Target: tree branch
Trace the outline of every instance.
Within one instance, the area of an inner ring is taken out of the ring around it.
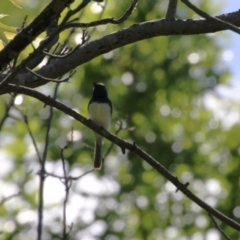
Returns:
[[[205,12],[201,10],[187,0],[182,0],[183,4],[184,3],[195,12],[202,17],[212,21],[223,26],[225,28],[233,31],[239,34],[240,34],[240,29],[234,25],[226,21],[222,20],[217,17],[213,17],[208,14]]]
[[[0,206],[1,205],[15,197],[19,196],[21,193],[21,191],[20,191],[16,193],[8,196],[7,197],[3,197],[0,202]]]
[[[190,199],[213,216],[214,216],[226,224],[239,231],[240,231],[240,224],[229,218],[220,212],[204,202],[190,191],[186,186],[186,185],[180,182],[177,177],[174,177],[167,169],[151,156],[146,152],[139,148],[136,144],[125,141],[110,133],[104,129],[94,124],[91,120],[87,119],[76,112],[70,108],[67,107],[63,104],[57,101],[50,97],[45,96],[41,93],[26,87],[13,85],[14,84],[10,84],[3,89],[8,92],[21,93],[35,98],[41,101],[47,105],[49,105],[59,110],[72,117],[94,131],[103,136],[110,141],[114,143],[124,149],[127,149],[134,153],[150,165],[163,176],[175,185],[177,189],[182,192]]]
[[[176,13],[177,5],[178,0],[169,0],[169,3],[167,11],[166,18],[168,20],[174,20],[175,18]]]
[[[225,238],[225,239],[230,240],[231,240],[227,235],[220,227],[212,215],[209,213],[209,215],[214,224],[214,225],[220,232]]]
[[[35,72],[43,77],[52,78],[56,78],[63,75],[73,69],[103,54],[126,45],[142,40],[160,36],[179,35],[201,34],[220,31],[228,29],[220,23],[203,19],[199,20],[192,20],[184,21],[186,20],[169,21],[165,19],[150,21],[134,25],[128,28],[118,31],[86,44],[82,46],[73,53],[62,59],[58,59]],[[11,82],[13,83],[24,85],[33,88],[46,84],[46,81],[40,79],[36,81],[30,72],[23,74],[19,74],[13,78]],[[217,18],[240,27],[240,11],[219,16]],[[3,73],[0,77],[0,81],[6,77]]]
[[[57,20],[60,14],[72,1],[73,0],[53,0],[33,21],[33,22],[26,27],[21,30],[15,37],[0,53],[0,70],[4,67],[12,60],[23,50],[40,34],[44,31],[46,30],[46,29],[53,21]]]
[[[112,18],[99,19],[101,20],[94,21],[87,23],[81,23],[71,22],[67,23],[64,27],[64,29],[73,28],[79,27],[77,28],[87,28],[101,25],[112,24],[118,24],[122,23],[131,15],[135,8],[138,2],[138,0],[132,0],[132,2],[128,9],[126,11],[120,18],[115,20],[112,16]]]

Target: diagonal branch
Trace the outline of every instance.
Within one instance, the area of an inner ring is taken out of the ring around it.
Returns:
[[[13,85],[14,84],[9,84],[4,90],[16,93],[21,93],[35,98],[41,101],[47,105],[49,105],[59,110],[72,117],[94,131],[103,136],[110,141],[121,147],[123,149],[127,149],[134,153],[150,165],[163,176],[175,185],[177,189],[184,193],[187,197],[209,213],[231,227],[239,231],[240,231],[240,224],[231,219],[209,205],[207,204],[191,192],[186,186],[186,185],[180,182],[177,177],[173,176],[168,170],[150,155],[146,152],[139,148],[135,143],[131,143],[121,139],[102,128],[94,124],[91,120],[87,119],[70,108],[50,97],[45,96],[41,93],[26,87]]]
[[[89,23],[81,23],[71,22],[67,23],[64,27],[64,29],[73,28],[71,27],[87,28],[101,25],[112,24],[120,24],[124,22],[132,13],[136,7],[138,0],[133,0],[131,4],[124,14],[118,19],[111,18],[107,18],[96,21],[93,21]]]
[[[232,30],[233,31],[239,34],[240,34],[240,29],[236,26],[228,22],[218,18],[219,17],[213,17],[208,14],[205,12],[201,10],[187,0],[183,0],[181,1],[185,4],[195,12],[202,17],[206,19],[221,25],[222,26],[226,29]]]
[[[12,199],[13,198],[14,198],[20,195],[21,193],[21,191],[20,191],[16,193],[8,196],[7,197],[3,197],[0,201],[0,205],[2,205],[6,202]]]
[[[223,229],[220,228],[220,227],[212,215],[209,213],[209,215],[214,224],[214,225],[220,232],[225,238],[225,239],[230,240],[231,240],[223,230]]]

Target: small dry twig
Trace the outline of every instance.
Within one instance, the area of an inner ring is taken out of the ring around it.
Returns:
[[[227,236],[227,235],[220,227],[213,216],[212,215],[210,212],[209,215],[211,219],[214,224],[214,225],[221,233],[227,240],[231,240],[232,239]]]
[[[0,200],[0,205],[1,205],[15,197],[19,196],[21,193],[21,191],[19,191],[19,192],[6,197],[3,197],[1,201]]]
[[[47,78],[40,75],[35,72],[34,72],[30,69],[26,67],[24,68],[31,73],[39,79],[46,81],[60,83],[64,82],[68,82],[69,79],[74,75],[76,71],[71,71],[68,77],[65,78],[61,80],[51,79],[53,78]]]
[[[67,23],[64,27],[64,29],[72,28],[73,27],[86,28],[93,27],[101,25],[112,24],[120,24],[122,23],[131,15],[135,8],[138,2],[138,0],[133,0],[130,6],[126,11],[120,18],[115,20],[112,16],[112,18],[107,18],[95,21],[93,21],[89,23],[75,23],[71,21],[72,22]]]
[[[213,17],[208,14],[205,12],[201,10],[187,0],[180,0],[195,12],[202,17],[208,20],[218,23],[222,25],[228,29],[233,31],[239,34],[240,34],[240,29],[234,25],[225,21],[224,21],[219,18]]]

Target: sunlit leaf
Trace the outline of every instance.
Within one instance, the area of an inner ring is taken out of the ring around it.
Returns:
[[[5,17],[9,15],[5,14],[0,14],[0,19],[1,19]]]
[[[9,40],[13,38],[17,32],[16,28],[8,26],[0,22],[0,38],[1,42],[0,47],[0,51],[9,41]]]
[[[20,6],[18,0],[10,0],[14,5],[20,8],[22,7]]]
[[[16,35],[17,31],[16,28],[9,26],[6,25],[2,23],[0,23],[0,31],[8,32],[15,33]]]

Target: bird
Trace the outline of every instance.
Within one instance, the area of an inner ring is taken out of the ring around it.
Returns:
[[[93,93],[88,105],[88,111],[89,119],[93,121],[94,123],[107,130],[109,127],[111,123],[111,118],[113,109],[112,104],[112,103],[108,97],[108,93],[106,88],[104,84],[95,82],[93,84]],[[100,170],[102,166],[102,151],[103,137],[100,135],[94,132],[95,137],[94,164],[94,169]]]

